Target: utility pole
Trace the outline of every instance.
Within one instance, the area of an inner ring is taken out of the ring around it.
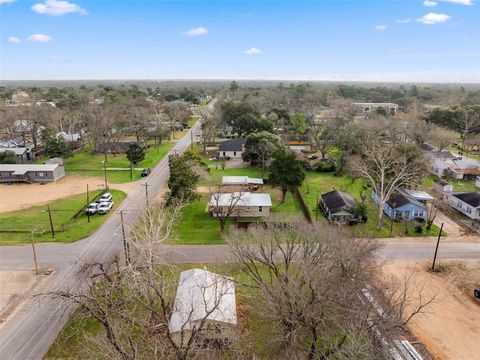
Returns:
[[[39,274],[38,267],[36,252],[34,240],[34,231],[36,230],[32,230],[31,234],[32,244],[33,256],[35,268],[35,275],[37,275]]]
[[[191,128],[190,132],[191,138],[191,148],[193,151],[194,143],[193,135],[193,131]]]
[[[87,208],[88,210],[89,203],[89,186],[87,182]],[[87,214],[88,222],[90,222],[90,213],[91,212],[87,211]]]
[[[319,211],[319,196],[317,193],[316,208],[316,221],[318,221]]]
[[[129,247],[127,241],[125,232],[123,214],[123,210],[121,210],[120,213],[121,220],[121,224],[123,239],[124,250],[126,265],[130,264],[130,260]]]
[[[55,234],[53,222],[51,212],[49,205],[47,205],[47,209],[49,217],[50,224],[52,237],[53,239],[55,236]]]
[[[140,184],[145,187],[146,203],[148,209],[149,207],[149,203],[148,190],[148,186],[151,186],[147,183],[143,183],[145,184]]]
[[[108,190],[107,174],[106,165],[106,161],[102,162],[104,163],[104,176],[105,190]]]
[[[438,236],[435,252],[433,261],[432,266],[432,271],[435,271],[435,266],[437,255],[439,245],[442,232],[444,223],[442,223],[441,226]]]

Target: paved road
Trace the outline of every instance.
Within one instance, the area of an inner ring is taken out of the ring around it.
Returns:
[[[54,266],[56,271],[48,285],[41,291],[48,291],[70,289],[81,290],[85,288],[86,274],[79,272],[79,267],[86,262],[104,261],[123,249],[123,244],[121,235],[119,210],[125,210],[124,219],[126,226],[133,226],[137,221],[140,215],[139,209],[146,203],[146,197],[145,186],[139,185],[130,192],[114,214],[108,218],[96,233],[85,239],[72,244],[40,244],[37,248],[38,257],[41,267]],[[65,306],[60,300],[35,297],[24,300],[0,327],[0,358],[6,360],[20,360],[41,359],[49,347],[68,318]],[[0,270],[11,270],[32,269],[32,259],[31,248],[23,246],[0,247]],[[156,195],[165,187],[168,175],[168,156],[165,156],[146,179],[148,186],[149,201],[152,203]],[[199,132],[200,125],[198,121],[187,134],[175,144],[170,153],[182,152],[190,146],[192,131],[194,135]]]

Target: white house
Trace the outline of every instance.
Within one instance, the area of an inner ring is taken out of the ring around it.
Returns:
[[[359,108],[363,115],[367,115],[371,113],[374,113],[377,109],[382,108],[384,109],[387,115],[391,116],[395,116],[398,110],[399,105],[394,103],[363,103],[360,102],[352,104],[356,107]]]
[[[234,139],[228,140],[221,143],[220,142],[219,149],[220,157],[227,158],[242,158],[242,154],[244,150],[245,146],[245,139],[241,138],[236,138]]]
[[[454,191],[453,190],[453,185],[444,180],[440,179],[436,179],[435,181],[434,190],[439,193],[450,192]]]
[[[79,142],[81,139],[81,135],[77,133],[67,133],[63,131],[56,134],[56,139],[61,138],[67,142]]]
[[[206,344],[212,340],[226,344],[231,343],[234,339],[237,322],[235,291],[235,285],[232,278],[223,276],[202,269],[192,269],[181,273],[171,318],[169,325],[169,330],[175,343],[180,346],[190,340],[193,329],[199,327],[201,322],[205,319],[204,328],[197,339]]]
[[[272,206],[272,202],[269,194],[265,193],[234,192],[232,193],[218,193],[212,195],[208,205],[208,210],[211,215],[214,216],[226,215],[229,211],[231,212],[230,217],[268,217]]]
[[[452,193],[444,193],[444,199],[450,206],[459,211],[468,217],[475,220],[480,220],[480,192],[456,192]]]
[[[247,176],[223,176],[222,179],[222,185],[239,185],[243,186],[254,185],[263,185],[263,179],[257,178],[251,178]]]
[[[64,166],[57,164],[0,164],[0,183],[5,182],[26,182],[30,183],[35,182],[53,182],[65,176]]]

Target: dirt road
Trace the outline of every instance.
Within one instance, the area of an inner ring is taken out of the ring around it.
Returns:
[[[440,360],[473,360],[479,358],[480,350],[480,301],[474,301],[472,294],[474,286],[480,286],[480,261],[465,261],[459,262],[450,262],[442,261],[441,264],[446,264],[443,273],[432,273],[425,270],[430,264],[423,261],[396,261],[385,265],[386,272],[396,277],[400,278],[404,272],[413,273],[416,285],[423,288],[424,299],[433,294],[437,294],[436,301],[424,314],[420,314],[413,318],[409,325],[413,333],[425,346],[430,353]]]
[[[39,184],[16,184],[12,185],[0,184],[0,213],[24,209],[36,205],[41,205],[62,198],[86,192],[87,183],[90,190],[103,189],[103,178],[99,177],[88,177],[73,175],[69,175],[56,182],[43,185]],[[139,184],[135,182],[120,184],[110,184],[110,188],[121,190],[127,192]]]

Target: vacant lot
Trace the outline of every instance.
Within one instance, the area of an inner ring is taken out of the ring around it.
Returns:
[[[67,174],[73,173],[88,176],[95,176],[104,177],[104,154],[101,153],[93,155],[86,151],[75,153],[72,157],[65,159],[65,170]],[[128,182],[140,179],[141,170],[133,170],[133,180],[131,176],[130,164],[127,158],[126,154],[107,154],[107,161],[106,165],[108,181],[115,183],[121,183]],[[135,168],[150,168],[155,166],[165,155],[172,147],[174,143],[168,142],[163,142],[157,149],[151,144],[146,150],[145,155],[145,159],[141,162],[135,165]]]
[[[433,273],[427,270],[430,264],[425,262],[393,262],[385,266],[386,272],[400,279],[405,272],[412,273],[416,285],[423,288],[425,298],[433,294],[437,294],[436,302],[429,307],[426,313],[420,314],[413,318],[410,327],[412,331],[435,357],[441,360],[472,359],[478,359],[480,351],[480,301],[476,301],[473,297],[473,287],[480,287],[480,261],[471,261],[467,262],[441,262],[438,268],[444,271],[439,273]]]
[[[32,242],[32,231],[36,242],[72,242],[84,238],[94,231],[111,215],[118,204],[122,201],[126,194],[118,190],[111,190],[115,204],[108,214],[103,216],[97,215],[91,216],[89,222],[83,210],[87,203],[85,194],[76,195],[51,202],[47,204],[50,206],[55,233],[55,237],[52,238],[48,213],[45,205],[41,206],[34,206],[27,209],[6,213],[0,214],[0,222],[2,226],[0,230],[0,245],[12,245]],[[90,201],[100,194],[101,190],[95,190],[90,193]]]

